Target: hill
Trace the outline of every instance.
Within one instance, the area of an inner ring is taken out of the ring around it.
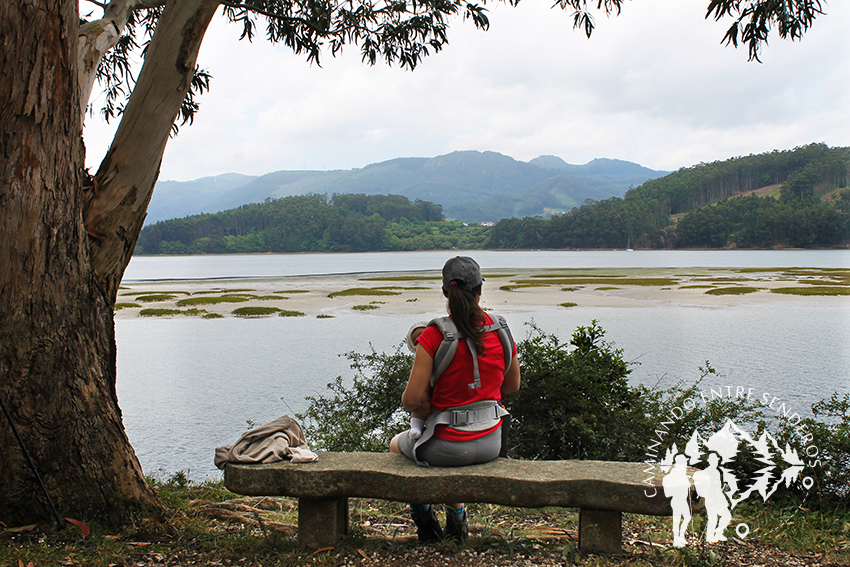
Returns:
[[[762,248],[778,246],[805,247],[846,246],[850,241],[850,192],[840,190],[850,186],[850,148],[811,144],[788,150],[752,155],[696,165],[644,183],[628,191],[622,199],[615,197],[584,205],[565,214],[547,219],[532,217],[503,219],[493,229],[484,246],[490,248],[624,248],[629,244],[634,247],[743,247]]]
[[[469,222],[496,221],[510,216],[543,215],[570,210],[590,199],[597,200],[623,196],[628,189],[668,173],[649,169],[634,163],[611,159],[596,159],[582,165],[569,164],[555,156],[541,156],[526,163],[495,152],[461,151],[430,158],[398,158],[350,170],[318,171],[279,171],[255,177],[230,174],[184,182],[158,181],[149,209],[147,224],[204,212],[211,213],[238,207],[245,204],[297,195],[318,194],[339,194],[400,195],[412,200],[425,200],[441,205],[446,217]]]

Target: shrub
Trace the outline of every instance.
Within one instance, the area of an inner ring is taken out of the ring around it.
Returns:
[[[309,404],[307,411],[296,416],[302,421],[311,445],[320,450],[386,452],[393,436],[407,428],[408,414],[402,409],[400,401],[412,367],[413,355],[401,352],[399,345],[391,354],[372,352],[368,354],[350,352],[345,355],[355,373],[351,387],[346,387],[341,376],[327,385],[331,393],[329,397],[322,395],[305,397]]]
[[[532,323],[530,336],[518,344],[518,356],[521,363],[522,386],[518,392],[508,397],[505,403],[511,414],[510,448],[512,456],[534,459],[623,459],[623,449],[634,444],[626,442],[623,435],[631,435],[636,429],[634,421],[641,416],[639,400],[628,384],[629,364],[622,357],[622,352],[603,340],[605,332],[594,319],[589,327],[578,327],[569,344],[562,344],[556,336],[547,334]]]

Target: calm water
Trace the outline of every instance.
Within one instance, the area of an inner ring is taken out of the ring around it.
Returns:
[[[305,396],[326,393],[325,385],[337,376],[353,377],[343,352],[394,349],[416,317],[358,313],[327,319],[306,318],[222,319],[117,319],[118,392],[127,432],[146,473],[168,474],[184,469],[195,480],[221,477],[212,460],[215,446],[232,443],[247,427],[247,419],[261,424],[283,414],[303,411],[306,407]],[[769,392],[805,412],[815,400],[836,390],[850,392],[850,301],[840,297],[798,301],[782,301],[735,307],[697,307],[665,304],[634,308],[515,309],[503,311],[518,339],[527,333],[523,324],[533,319],[540,327],[567,340],[576,327],[597,319],[607,333],[606,338],[624,351],[625,358],[639,363],[632,372],[633,382],[670,384],[678,380],[694,381],[706,359],[725,376],[717,386],[753,387],[757,393]],[[439,269],[450,252],[419,252],[411,253],[173,257],[137,257],[131,263],[124,280],[196,279]],[[473,252],[484,268],[563,267],[781,267],[785,266],[850,267],[849,251]]]

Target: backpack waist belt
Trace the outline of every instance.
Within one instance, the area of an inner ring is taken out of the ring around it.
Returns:
[[[427,417],[423,433],[414,445],[413,451],[416,463],[421,466],[428,466],[428,463],[419,459],[417,453],[418,448],[433,436],[436,425],[446,425],[458,430],[469,432],[482,431],[493,428],[500,424],[502,416],[510,415],[496,400],[485,400],[450,408],[446,410],[432,413]]]

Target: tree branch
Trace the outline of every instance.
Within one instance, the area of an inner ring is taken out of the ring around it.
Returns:
[[[102,290],[114,302],[121,278],[134,249],[159,172],[159,168],[173,122],[189,89],[195,72],[197,55],[206,29],[218,6],[218,0],[168,0],[150,44],[136,86],[124,111],[113,141],[95,177],[99,191],[88,193],[84,214],[85,230],[94,237],[89,240],[92,267]]]
[[[112,0],[107,4],[103,4],[95,0],[86,0],[103,8],[104,14],[102,18],[80,25],[77,56],[78,60],[78,83],[80,91],[80,105],[81,123],[84,123],[85,111],[93,89],[98,67],[104,55],[117,44],[120,38],[125,31],[131,15],[135,10],[161,6],[165,5],[165,0]]]

